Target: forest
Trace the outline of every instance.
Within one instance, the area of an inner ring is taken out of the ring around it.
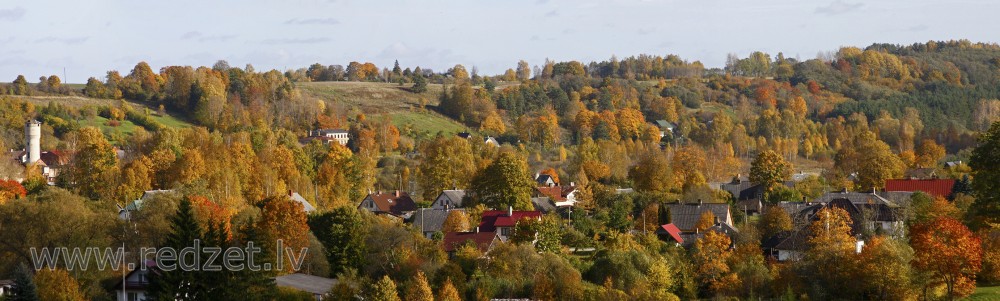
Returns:
[[[806,61],[769,53],[730,54],[723,68],[712,68],[672,55],[639,55],[594,62],[517,62],[502,74],[485,75],[459,64],[445,71],[357,62],[340,65],[317,64],[283,71],[230,66],[225,60],[210,66],[165,66],[156,71],[145,61],[126,72],[110,71],[83,84],[65,84],[55,75],[29,81],[23,75],[0,85],[0,149],[10,150],[0,170],[0,278],[14,279],[20,293],[0,300],[112,300],[124,270],[30,269],[32,247],[125,247],[128,261],[143,247],[185,247],[195,238],[213,246],[283,243],[309,250],[302,271],[166,272],[150,281],[149,298],[197,300],[310,300],[313,296],[275,285],[271,278],[296,272],[338,279],[325,298],[335,300],[478,300],[529,298],[533,300],[863,300],[954,300],[1000,284],[1000,122],[1000,45],[954,40],[898,45],[884,44],[841,48]],[[955,180],[949,196],[920,191],[895,200],[891,214],[900,231],[858,229],[869,212],[856,213],[828,204],[805,217],[781,208],[812,205],[833,192],[866,193],[889,199],[886,181],[911,178],[915,170],[933,174],[932,178]],[[484,250],[471,243],[450,249],[444,242],[450,233],[477,233],[489,210],[535,211],[541,174],[574,191],[575,204],[515,224],[510,237]],[[423,212],[445,191],[464,190],[462,210],[448,213],[441,230],[426,236],[410,216],[372,213],[359,206],[366,197],[384,191],[405,191]],[[673,243],[657,230],[674,223],[678,204],[719,205],[732,215],[729,222],[712,213],[699,215],[688,244]],[[19,151],[26,148],[25,123],[41,121],[41,150],[62,160],[24,165]],[[801,232],[802,258],[782,261],[768,254],[770,240]],[[745,181],[761,186],[759,211],[751,213],[725,185]],[[462,131],[433,131],[400,116],[430,116],[458,124]],[[343,129],[351,139],[344,145],[309,138],[318,129]],[[151,190],[173,191],[146,199],[127,221],[119,213]],[[376,102],[356,95],[388,90],[407,97]],[[294,191],[316,211],[288,199]],[[723,223],[734,231],[716,231]]]

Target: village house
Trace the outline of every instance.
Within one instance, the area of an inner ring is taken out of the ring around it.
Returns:
[[[367,210],[376,214],[384,214],[407,219],[409,218],[411,214],[417,210],[417,206],[408,193],[397,190],[392,193],[384,193],[380,191],[376,193],[368,194],[360,203],[357,207],[362,209]]]
[[[2,297],[9,296],[11,291],[13,287],[13,282],[12,280],[0,279],[0,299],[2,299]]]
[[[422,233],[427,238],[433,238],[434,234],[438,232],[443,232],[443,226],[449,214],[453,211],[465,212],[465,209],[445,209],[421,208],[412,215],[412,225]]]
[[[478,232],[496,232],[503,241],[507,241],[513,233],[513,229],[519,221],[526,219],[534,219],[541,220],[542,213],[538,211],[514,211],[511,207],[506,210],[495,210],[483,212],[480,224],[478,228]]]
[[[891,179],[886,181],[885,191],[890,192],[923,192],[933,196],[948,198],[952,196],[956,181],[953,179]]]
[[[28,120],[25,125],[25,149],[20,151],[10,150],[10,155],[20,164],[26,166],[34,166],[39,172],[45,180],[48,185],[55,185],[61,170],[65,168],[69,163],[71,156],[69,153],[57,150],[41,151],[41,122],[34,120]],[[24,179],[14,179],[20,181]]]
[[[464,190],[452,189],[454,190],[443,190],[433,202],[430,207],[430,208],[438,210],[445,210],[453,208],[463,208],[463,201],[466,195],[466,191]]]
[[[114,288],[117,301],[137,301],[148,300],[147,296],[149,283],[149,276],[156,264],[152,261],[148,261],[146,264],[146,268],[137,268],[128,273],[124,278],[123,281],[118,281]]]
[[[329,145],[330,143],[335,141],[341,145],[346,146],[350,139],[348,131],[343,129],[320,129],[313,131],[309,131],[308,136],[300,140],[301,143],[306,144],[314,140],[318,140],[322,142],[326,145]]]
[[[897,202],[890,199],[902,200],[910,194],[888,193],[879,194],[874,192],[835,192],[825,194],[814,201],[806,202],[781,202],[778,207],[789,213],[793,221],[794,229],[780,233],[764,240],[761,247],[769,256],[779,261],[800,260],[808,246],[807,242],[810,234],[809,225],[820,218],[816,214],[823,208],[839,208],[845,210],[852,218],[851,232],[856,238],[856,251],[860,252],[864,245],[864,237],[877,234],[899,237],[903,235],[905,230],[904,217],[901,212],[902,208]]]
[[[705,203],[700,200],[695,203],[682,203],[679,201],[665,204],[670,216],[670,224],[674,225],[680,232],[681,241],[687,245],[692,244],[697,238],[701,236],[696,226],[703,214],[710,211],[715,218],[712,227],[716,227],[720,232],[728,235],[735,233],[735,228],[732,227],[733,222],[730,208],[728,203]]]
[[[676,127],[674,124],[669,122],[665,120],[656,120],[655,122],[660,131],[660,136],[661,138],[666,137],[669,133],[671,136],[674,132]]]
[[[442,244],[444,250],[450,258],[454,257],[455,252],[462,246],[470,243],[474,244],[479,251],[481,253],[485,256],[492,248],[503,241],[497,232],[484,232],[474,231],[472,232],[453,232],[445,234]]]

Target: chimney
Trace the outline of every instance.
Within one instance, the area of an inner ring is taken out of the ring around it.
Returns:
[[[476,226],[474,231],[476,232],[474,233],[479,233],[479,226]]]
[[[803,196],[802,198],[802,202],[806,202],[806,196]]]
[[[575,187],[575,182],[571,182],[570,185],[570,187]]]
[[[381,192],[383,191],[379,190],[378,189],[377,194],[381,195],[383,193]]]
[[[294,192],[293,190],[288,190],[288,195],[289,197],[293,196]]]
[[[508,212],[508,216],[512,216],[513,215],[513,211],[512,206],[509,206]]]
[[[395,197],[398,197],[396,198],[400,197],[400,192],[401,191],[397,190],[395,192]]]
[[[697,201],[698,202],[698,206],[701,206],[703,203],[702,199],[699,198]]]
[[[536,173],[534,177],[536,179],[538,179],[540,177],[540,173]]]
[[[714,220],[715,225],[719,225],[720,224],[720,220],[718,216],[716,216],[715,215]]]

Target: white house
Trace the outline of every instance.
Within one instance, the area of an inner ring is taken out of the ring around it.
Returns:
[[[142,301],[147,300],[147,295],[149,283],[149,269],[144,269],[138,268],[126,275],[124,281],[120,281],[115,287],[116,300],[121,301]]]
[[[463,200],[466,194],[466,190],[443,190],[439,195],[434,201],[431,205],[431,209],[440,210],[444,210],[458,208],[463,208]]]
[[[349,137],[349,133],[347,130],[339,129],[318,129],[320,130],[310,131],[307,137],[299,141],[305,144],[312,140],[320,140],[325,144],[329,144],[334,141],[338,142],[340,145],[344,145],[346,146],[350,139]]]
[[[13,286],[13,281],[11,280],[0,280],[0,297],[1,297],[9,295]]]

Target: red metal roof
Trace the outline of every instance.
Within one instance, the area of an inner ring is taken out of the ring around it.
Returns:
[[[929,194],[935,196],[947,197],[951,195],[956,181],[952,179],[935,179],[921,180],[899,179],[886,180],[886,191],[893,192],[893,191],[912,192],[921,191]]]
[[[505,210],[495,210],[491,211],[485,211],[482,215],[482,221],[479,227],[481,232],[495,232],[497,227],[514,227],[518,220],[530,218],[540,218],[543,214],[539,211],[513,211],[512,214],[508,214],[509,212]]]
[[[671,224],[667,224],[661,225],[661,229],[662,231],[667,233],[678,243],[683,244],[683,240],[681,236],[680,235],[681,232],[679,228],[677,228],[674,224],[670,223]]]

